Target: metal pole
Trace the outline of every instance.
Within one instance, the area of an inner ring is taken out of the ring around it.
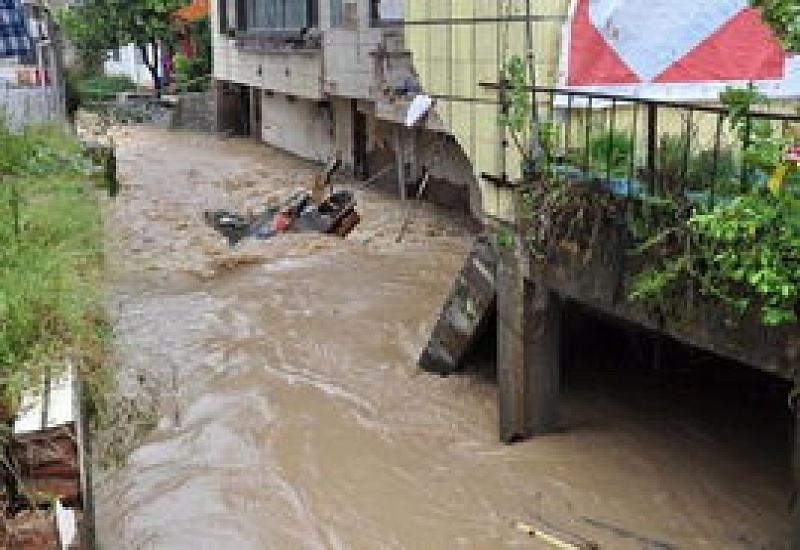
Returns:
[[[40,429],[45,430],[49,425],[50,402],[52,390],[52,370],[49,364],[45,368],[43,379],[43,390],[41,398],[41,425]]]
[[[655,193],[656,181],[657,158],[658,140],[657,132],[658,130],[658,109],[656,104],[652,103],[648,103],[647,108],[647,151],[646,162],[649,182],[651,182],[651,192]]]
[[[50,95],[52,107],[52,112],[50,113],[57,116],[61,114],[60,103],[61,105],[60,96],[60,80],[58,72],[57,56],[55,44],[52,38],[48,42],[50,86]]]
[[[109,147],[106,149],[105,168],[105,177],[108,188],[108,195],[113,198],[117,196],[119,192],[119,184],[117,174],[117,164],[114,140],[111,138]]]
[[[42,101],[47,105],[47,91],[45,75],[44,54],[43,55],[44,41],[40,38],[37,42],[36,46],[37,58],[37,78],[39,81],[39,86],[40,88]]]
[[[541,155],[541,149],[536,91],[537,82],[533,35],[532,14],[531,0],[526,0],[526,39],[527,59],[529,71],[531,87],[531,114],[530,159],[535,166]],[[526,167],[527,170],[532,167]]]

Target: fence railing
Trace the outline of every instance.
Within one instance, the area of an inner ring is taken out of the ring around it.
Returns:
[[[537,107],[539,132],[548,169],[571,180],[595,184],[604,191],[629,198],[678,197],[692,203],[712,206],[754,187],[765,185],[770,175],[748,162],[745,152],[752,138],[751,129],[757,121],[770,124],[777,139],[795,140],[793,126],[797,126],[797,142],[800,143],[800,116],[786,112],[749,112],[745,118],[745,135],[735,132],[728,123],[728,109],[723,106],[651,99],[547,87],[529,87],[530,99]],[[491,83],[482,87],[498,90],[501,108],[509,93],[508,86]]]

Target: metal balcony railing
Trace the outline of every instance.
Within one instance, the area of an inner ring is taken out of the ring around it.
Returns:
[[[693,204],[712,206],[756,187],[765,186],[770,174],[746,161],[745,151],[753,138],[750,131],[757,122],[771,125],[775,136],[790,142],[795,138],[794,127],[800,130],[800,116],[786,112],[755,111],[747,113],[744,139],[728,125],[728,109],[720,105],[659,100],[548,87],[529,87],[530,101],[537,106],[539,132],[544,151],[542,161],[553,174],[559,174],[572,181],[595,184],[598,189],[627,198],[679,198]],[[510,91],[506,85],[490,83],[481,87],[498,90],[501,110],[506,108]],[[800,177],[790,175],[789,185],[800,186]],[[800,131],[796,139],[800,144]]]

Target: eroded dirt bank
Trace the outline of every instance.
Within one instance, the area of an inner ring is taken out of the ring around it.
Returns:
[[[96,491],[99,535],[105,549],[396,548],[536,548],[538,544],[513,527],[514,522],[543,519],[616,549],[641,548],[643,543],[608,525],[682,548],[772,548],[788,528],[780,465],[756,469],[739,457],[731,457],[707,435],[655,414],[640,423],[609,399],[590,393],[567,399],[565,418],[577,428],[509,448],[496,442],[495,386],[477,377],[434,378],[417,372],[414,362],[472,239],[461,223],[429,208],[419,213],[404,244],[394,242],[401,214],[398,204],[375,192],[358,193],[364,224],[345,241],[314,235],[285,236],[266,242],[249,242],[233,251],[201,221],[206,208],[254,209],[307,183],[316,168],[257,143],[131,127],[118,135],[121,196],[109,207],[108,226],[118,370],[122,391],[157,404],[157,426],[121,468],[98,477]]]

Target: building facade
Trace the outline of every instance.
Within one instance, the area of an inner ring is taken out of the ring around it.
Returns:
[[[435,113],[410,129],[404,123],[408,106],[420,89],[409,51],[405,48],[403,0],[217,0],[210,5],[214,44],[214,69],[220,130],[249,135],[304,158],[321,162],[337,155],[354,174],[366,178],[379,176],[401,189],[417,180],[425,167],[434,175],[428,188],[433,200],[478,212],[480,201],[470,162]]]
[[[26,0],[20,3],[24,10],[29,34],[31,38],[31,49],[27,55],[0,59],[0,110],[4,111],[6,122],[13,128],[21,128],[27,124],[43,122],[62,117],[65,113],[64,74],[64,62],[69,52],[54,16],[56,10],[69,4],[64,0],[48,2],[41,0]]]

